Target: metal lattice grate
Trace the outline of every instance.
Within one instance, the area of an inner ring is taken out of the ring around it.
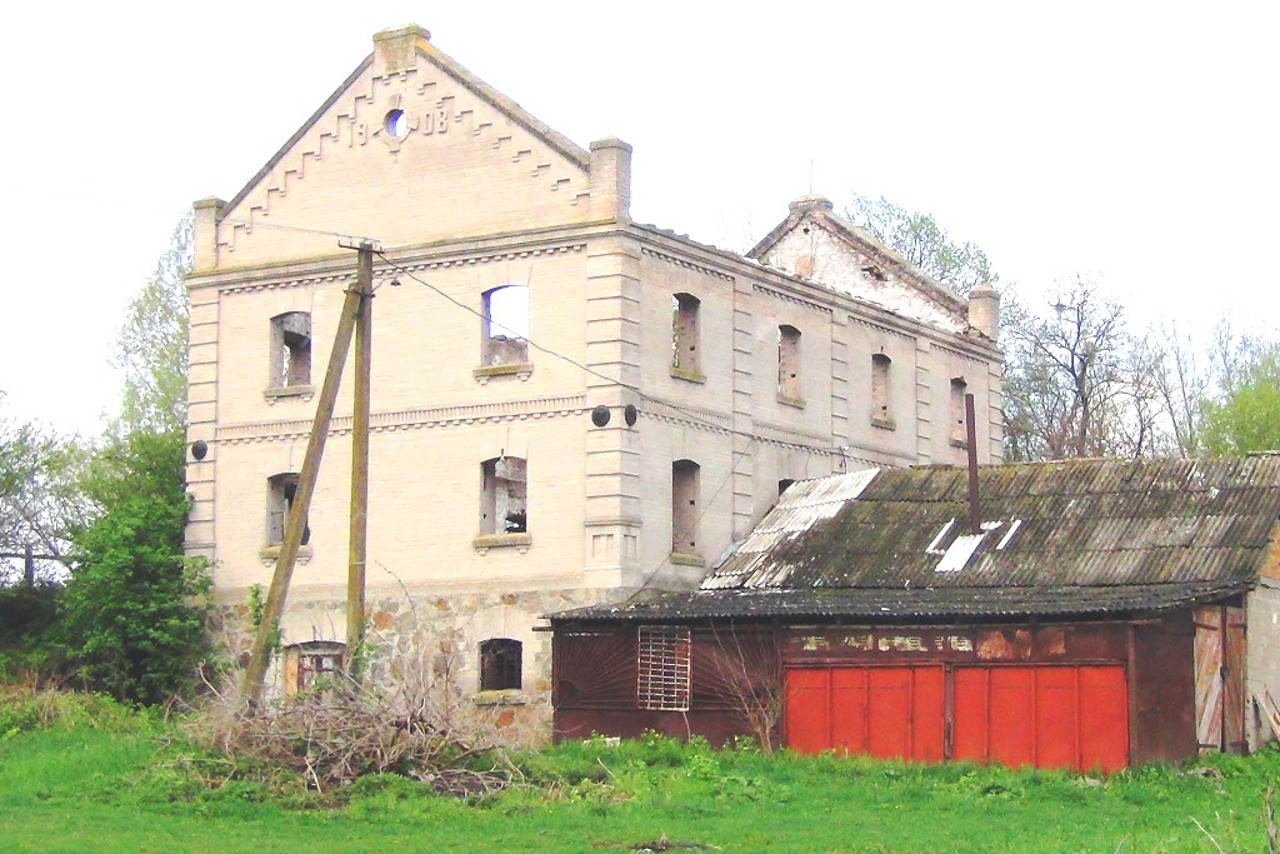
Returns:
[[[686,711],[690,705],[691,643],[690,630],[686,628],[659,626],[639,626],[638,634],[637,704],[640,709]]]

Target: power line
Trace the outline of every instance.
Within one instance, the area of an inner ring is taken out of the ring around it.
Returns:
[[[523,339],[533,348],[570,364],[595,377],[636,394],[641,400],[676,410],[702,422],[702,415],[695,410],[645,394],[637,388],[605,375],[584,364],[551,348],[539,344],[527,336]],[[437,294],[456,306],[485,321],[490,320],[484,313],[460,301],[436,286],[388,258],[381,250],[375,250],[374,254],[383,260],[388,266]],[[716,427],[729,434],[753,441],[768,441],[766,437],[729,427]],[[803,445],[799,443],[789,443],[816,450],[843,453],[840,447],[826,447],[815,445]],[[502,328],[514,334],[513,330],[498,324]]]

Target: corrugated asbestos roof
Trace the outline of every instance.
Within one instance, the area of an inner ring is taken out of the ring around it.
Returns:
[[[937,466],[863,471],[795,483],[741,545],[707,576],[697,593],[659,595],[643,601],[567,612],[554,619],[634,619],[781,616],[911,617],[1098,613],[1157,610],[1204,598],[1237,593],[1254,585],[1280,512],[1280,453],[1212,461],[1154,460],[1085,460],[984,466],[979,471],[983,533],[974,537],[967,528],[967,469]]]

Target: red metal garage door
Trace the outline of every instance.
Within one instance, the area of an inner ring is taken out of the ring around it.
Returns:
[[[1000,762],[1014,766],[1067,767],[1085,771],[1097,767],[1107,772],[1125,767],[1128,750],[1128,703],[1124,669],[1119,666],[995,666],[987,667],[955,667],[953,674],[953,721],[952,758]]]
[[[785,725],[787,746],[799,752],[814,753],[829,749],[852,754],[866,754],[883,758],[904,758],[922,761],[938,761],[944,758],[945,677],[942,665],[908,666],[818,668],[789,668],[786,673]]]

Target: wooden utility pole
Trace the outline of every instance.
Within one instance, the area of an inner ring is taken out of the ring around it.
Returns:
[[[348,675],[358,680],[364,649],[368,485],[369,473],[369,432],[371,383],[372,281],[373,249],[371,242],[362,241],[358,249],[358,268],[356,288],[362,298],[355,330],[355,370],[352,436],[352,454],[347,605],[347,625]]]
[[[244,675],[243,696],[249,702],[260,701],[270,652],[271,639],[275,636],[303,534],[337,397],[343,370],[363,298],[359,286],[347,290],[334,343],[320,395],[297,487],[288,515],[284,535],[269,591]]]

